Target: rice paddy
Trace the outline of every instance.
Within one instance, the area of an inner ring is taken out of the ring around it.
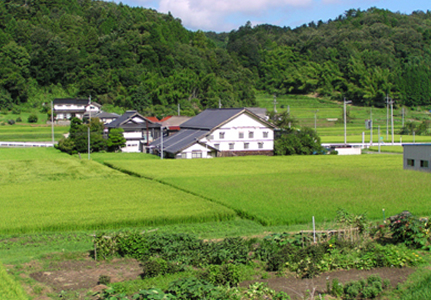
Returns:
[[[431,174],[402,170],[402,155],[364,155],[360,156],[302,156],[280,157],[242,157],[207,160],[173,160],[140,162],[136,161],[108,161],[114,166],[176,187],[210,199],[234,210],[241,216],[255,220],[265,225],[288,225],[309,223],[313,215],[320,222],[334,219],[337,210],[341,208],[356,214],[367,212],[370,219],[378,219],[382,217],[382,209],[386,209],[386,216],[396,214],[404,210],[408,210],[415,214],[430,215],[429,198],[431,190],[429,183]]]
[[[81,160],[64,154],[50,158],[51,151],[56,149],[0,149],[3,161],[0,165],[0,215],[0,233],[30,233],[34,232],[116,228],[131,226],[157,225],[228,220],[236,216],[235,212],[223,206],[154,181],[131,177],[93,161]],[[32,150],[36,150],[33,159],[19,160],[15,159],[26,155]],[[44,150],[46,157],[41,158]]]
[[[19,284],[14,280],[12,278],[6,271],[4,267],[0,261],[0,298],[3,300],[27,300],[28,298],[20,284]]]

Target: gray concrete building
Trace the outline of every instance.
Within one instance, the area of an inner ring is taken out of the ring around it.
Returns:
[[[420,144],[414,143],[416,144],[403,144],[403,168],[406,170],[413,170],[431,172],[431,143],[426,143]]]

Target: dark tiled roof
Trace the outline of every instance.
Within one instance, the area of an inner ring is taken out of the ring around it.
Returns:
[[[113,113],[103,112],[102,110],[102,112],[94,114],[95,113],[92,113],[92,117],[96,117],[101,119],[102,118],[117,118],[121,115],[115,114],[117,113]],[[89,114],[89,112],[87,112],[83,115],[88,116]]]
[[[133,126],[137,128],[143,128],[147,127],[145,122],[139,125],[127,125],[125,124],[128,120],[133,118],[135,116],[142,118],[143,120],[147,120],[147,119],[134,110],[130,110],[132,111],[126,111],[123,115],[119,117],[115,120],[107,125],[108,128],[120,128],[118,127],[126,128],[130,128],[130,126]],[[148,126],[152,128],[161,126],[159,124],[152,122],[148,119]]]
[[[53,104],[71,104],[86,105],[90,102],[89,101],[88,99],[83,99],[65,98],[57,98],[53,100]]]
[[[207,109],[191,119],[185,122],[180,125],[181,128],[196,129],[203,129],[210,130],[219,125],[225,122],[236,115],[245,110],[242,108],[222,108],[220,109]]]
[[[183,129],[175,134],[171,136],[163,138],[163,145],[164,151],[170,153],[175,154],[197,142],[201,138],[208,134],[210,132],[207,130],[201,130]],[[150,144],[150,145],[160,149],[161,143],[161,139],[159,138]]]

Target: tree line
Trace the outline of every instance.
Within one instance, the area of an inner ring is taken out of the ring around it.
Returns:
[[[0,4],[0,108],[10,109],[18,105],[39,105],[33,100],[60,97],[91,97],[101,104],[137,110],[145,114],[162,116],[176,113],[177,105],[181,106],[182,114],[193,115],[205,108],[223,107],[256,106],[255,91],[279,94],[314,94],[340,100],[345,97],[358,104],[381,106],[387,94],[406,106],[429,105],[431,100],[431,12],[418,11],[408,15],[372,8],[365,11],[352,9],[334,20],[313,22],[293,29],[265,24],[252,27],[250,23],[228,33],[220,33],[185,30],[180,20],[169,14],[161,14],[154,10],[95,0],[3,0]]]

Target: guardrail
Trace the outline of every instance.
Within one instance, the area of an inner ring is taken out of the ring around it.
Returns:
[[[13,147],[17,148],[24,147],[52,147],[55,145],[51,142],[14,142],[0,141],[0,147]]]

